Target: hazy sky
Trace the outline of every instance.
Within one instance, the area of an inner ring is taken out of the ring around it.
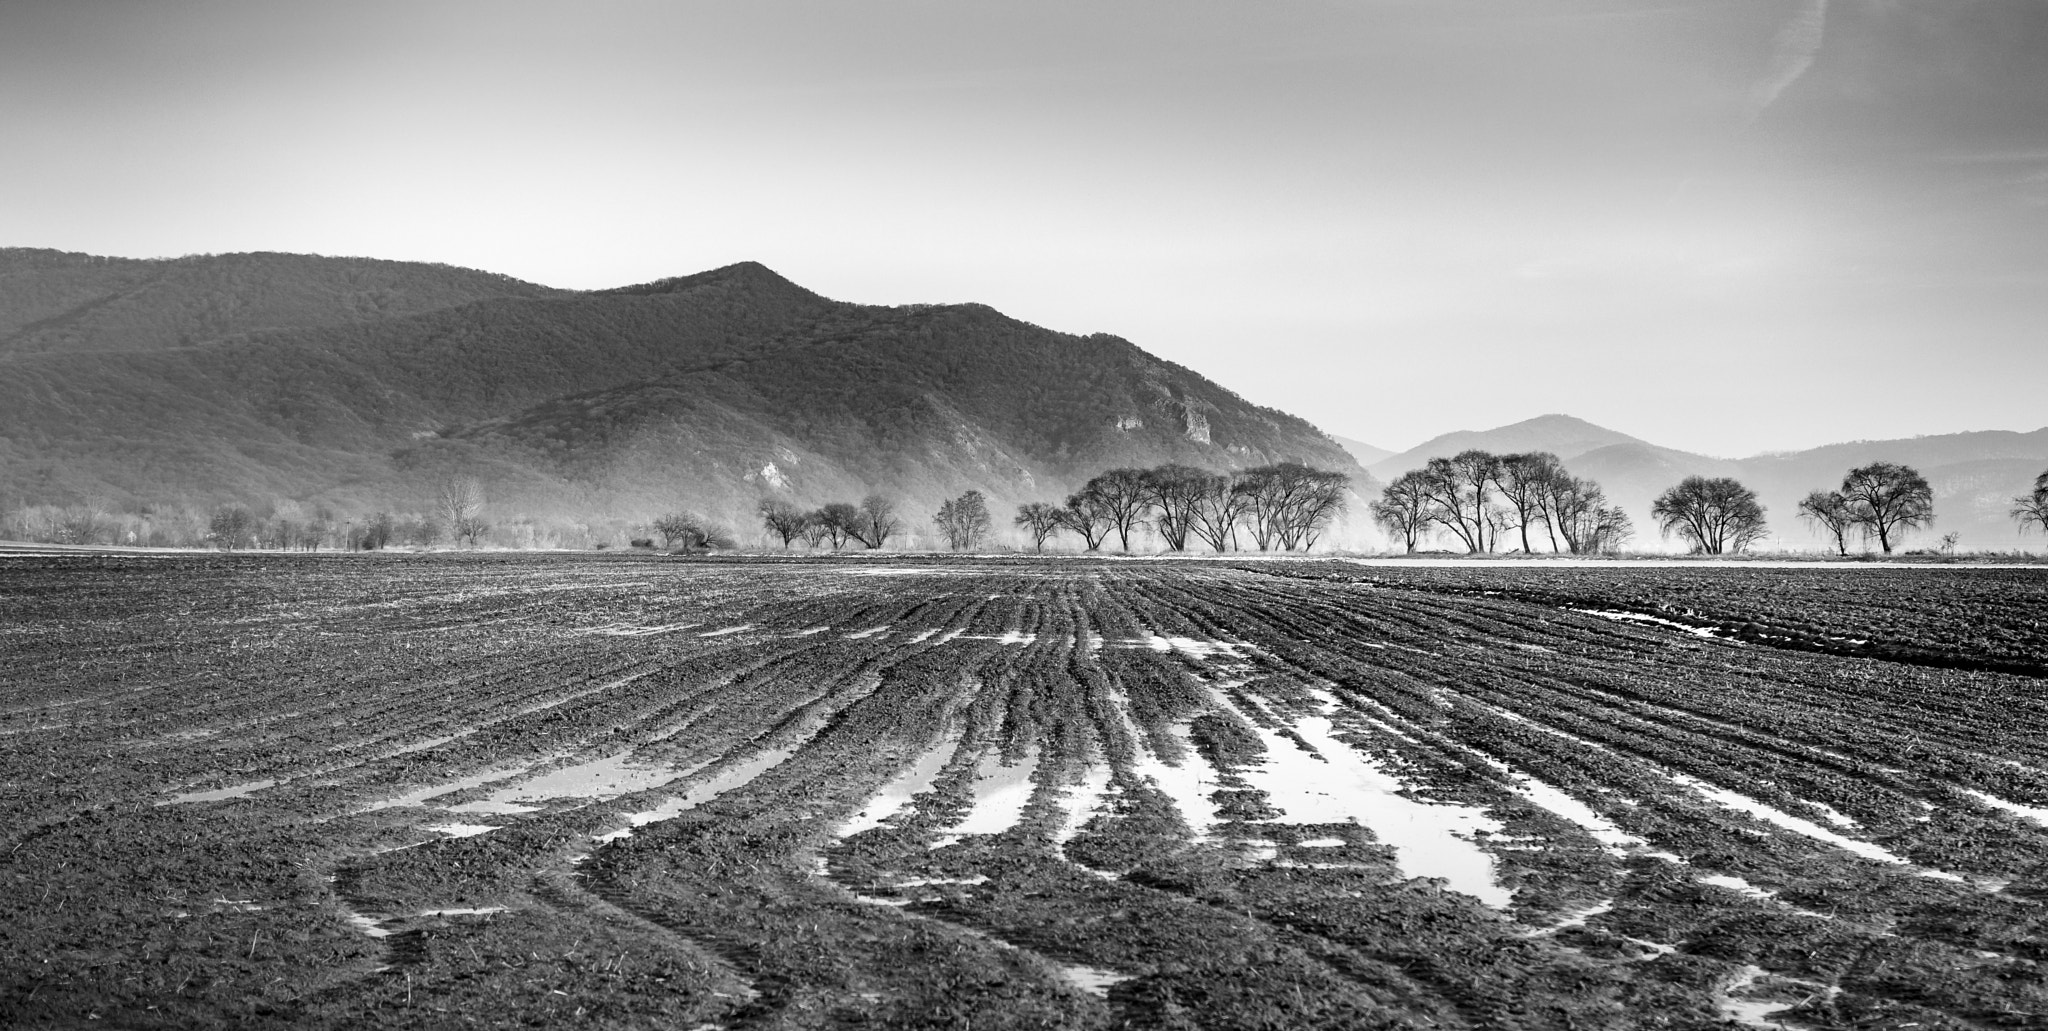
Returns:
[[[142,257],[261,249],[446,261],[569,288],[624,285],[754,258],[827,296],[869,303],[979,301],[1056,330],[1111,332],[1332,431],[1398,449],[1439,433],[1563,411],[1667,445],[1728,456],[1841,440],[2048,424],[2048,0],[1351,0],[1347,1],[623,3],[0,1],[0,243]]]

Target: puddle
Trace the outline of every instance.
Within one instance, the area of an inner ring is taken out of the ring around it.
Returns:
[[[1974,790],[1965,789],[1964,793],[1989,806],[2023,817],[2048,828],[2048,808],[2027,806]]]
[[[1490,756],[1481,755],[1482,760],[1509,776],[1511,790],[1540,807],[1578,826],[1602,845],[1613,851],[1647,844],[1643,839],[1624,831],[1581,801],[1555,787],[1519,771]]]
[[[1615,610],[1571,609],[1572,611],[1620,622],[1640,623],[1663,626],[1681,631],[1697,637],[1720,640],[1728,640],[1714,628],[1697,626],[1660,617],[1631,612]]]
[[[870,638],[888,632],[889,626],[883,625],[844,635],[845,639],[853,640]]]
[[[1099,968],[1082,965],[1058,963],[1055,967],[1061,978],[1078,989],[1098,997],[1106,998],[1110,987],[1118,983],[1132,979],[1131,975],[1126,975]]]
[[[1671,779],[1726,807],[1747,813],[1764,821],[1867,858],[1895,865],[1910,865],[1908,861],[1872,843],[1849,838],[1811,822],[1791,815],[1733,791],[1715,786],[1683,774],[1670,773]]]
[[[584,630],[578,632],[587,635],[622,636],[647,636],[674,632],[692,628],[701,624],[695,623],[677,623],[668,625],[642,626],[626,624],[613,624]]]
[[[487,800],[443,807],[445,812],[486,815],[518,815],[540,811],[540,807]]]
[[[628,753],[593,760],[553,770],[496,791],[480,802],[470,805],[496,807],[512,806],[513,811],[535,811],[512,804],[521,801],[542,801],[558,798],[588,798],[605,800],[652,789],[686,776],[695,770],[679,770],[667,766],[636,763]],[[493,812],[500,809],[453,807],[453,811]]]
[[[913,797],[930,790],[936,779],[950,761],[959,744],[959,734],[954,734],[943,739],[907,770],[893,778],[850,820],[836,831],[835,838],[845,838],[876,828],[907,805]]]
[[[522,766],[499,768],[451,781],[416,789],[401,795],[369,804],[361,811],[366,812],[406,806],[418,806],[428,799],[481,786],[485,784],[517,776],[530,770],[534,764]]]
[[[418,918],[468,916],[478,916],[491,915],[508,911],[508,907],[500,906],[493,907],[432,909],[413,914]]]
[[[611,842],[630,837],[637,828],[675,817],[731,791],[744,787],[759,776],[790,758],[807,742],[808,738],[804,741],[759,753],[745,762],[729,767],[713,777],[686,790],[682,795],[665,801],[651,809],[626,815],[630,826],[594,837],[598,842]]]
[[[973,886],[986,883],[989,879],[986,875],[975,875],[970,877],[956,878],[917,878],[905,880],[894,883],[890,887],[899,889],[904,888],[930,886]]]
[[[1171,730],[1182,752],[1178,765],[1170,765],[1161,757],[1153,753],[1145,739],[1133,730],[1131,737],[1138,753],[1131,770],[1135,776],[1149,780],[1170,798],[1196,841],[1204,840],[1221,817],[1211,795],[1222,786],[1213,770],[1191,744],[1186,724],[1177,724]],[[1119,695],[1119,708],[1123,704]]]
[[[1781,1001],[1754,1000],[1735,998],[1734,993],[1747,989],[1767,973],[1762,968],[1748,964],[1721,991],[1716,1005],[1727,1019],[1746,1026],[1762,1028],[1782,1028],[1787,1026],[1781,1022],[1767,1019],[1767,1014],[1786,1009],[1791,1004]]]
[[[1124,639],[1118,643],[1127,647],[1143,647],[1159,653],[1176,652],[1200,660],[1204,660],[1220,655],[1232,658],[1238,658],[1238,651],[1252,647],[1244,643],[1153,634],[1140,638]]]
[[[1823,818],[1834,825],[1844,828],[1856,828],[1856,823],[1853,819],[1823,803],[1808,800],[1804,803],[1820,812]]]
[[[1031,780],[1038,763],[1038,752],[1034,749],[1027,754],[1023,761],[1013,766],[1004,766],[1000,755],[992,752],[983,757],[976,772],[973,807],[962,821],[948,828],[949,833],[934,843],[932,849],[956,843],[968,835],[1000,834],[1015,826],[1029,802],[1035,788]]]
[[[1297,842],[1295,847],[1304,848],[1321,848],[1342,847],[1350,844],[1344,838],[1321,838],[1309,839]]]
[[[907,643],[915,644],[924,642],[939,632],[937,628],[929,628],[919,632],[908,639]]]
[[[353,926],[363,933],[373,938],[383,938],[391,936],[394,932],[381,926],[383,922],[363,914],[350,912],[346,917],[346,922]]]
[[[832,628],[828,626],[819,626],[805,629],[793,632],[790,637],[804,637],[813,636],[827,631]]]
[[[1055,844],[1062,846],[1074,838],[1088,822],[1103,811],[1111,784],[1112,770],[1105,766],[1092,766],[1085,770],[1079,782],[1068,787],[1066,794],[1068,805],[1066,818],[1054,835]]]
[[[1591,918],[1613,911],[1614,901],[1610,899],[1580,909],[1569,911],[1556,922],[1531,932],[1536,935],[1546,935],[1574,927],[1583,927]]]
[[[1775,892],[1757,887],[1740,877],[1723,874],[1699,875],[1698,880],[1702,883],[1731,890],[1756,899],[1771,899],[1776,897]]]
[[[500,829],[497,825],[454,823],[447,823],[428,826],[423,829],[439,832],[452,837],[467,837],[479,835]]]
[[[700,638],[717,637],[752,630],[754,625],[748,624],[709,631],[698,634]]]
[[[1422,803],[1400,794],[1405,785],[1333,735],[1334,725],[1328,717],[1316,716],[1302,719],[1293,729],[1317,751],[1312,755],[1277,733],[1256,728],[1268,747],[1267,762],[1242,774],[1294,823],[1357,822],[1370,829],[1380,842],[1395,849],[1397,866],[1405,877],[1442,877],[1450,890],[1468,894],[1495,908],[1507,906],[1513,896],[1495,882],[1493,859],[1471,839],[1478,831],[1497,832],[1501,826],[1475,807]]]
[[[277,785],[280,781],[273,779],[265,779],[213,790],[187,793],[154,802],[156,806],[217,801],[242,798],[261,790]]]

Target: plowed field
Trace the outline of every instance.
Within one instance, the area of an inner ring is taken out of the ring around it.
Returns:
[[[1753,570],[1730,582],[1718,571],[1368,569],[1332,563],[1042,561],[711,562],[639,558],[0,559],[0,1026],[576,1026],[688,1028],[1699,1028],[1727,1026],[1982,1028],[2048,1027],[2048,700],[2041,572]]]

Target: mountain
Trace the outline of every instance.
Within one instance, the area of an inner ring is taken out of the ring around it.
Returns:
[[[286,502],[347,512],[419,510],[435,482],[452,474],[477,475],[500,516],[631,521],[686,507],[750,528],[752,505],[766,494],[809,506],[878,491],[897,497],[908,522],[922,526],[941,499],[980,488],[999,515],[1018,502],[1058,499],[1102,468],[1176,461],[1223,470],[1292,458],[1366,478],[1342,446],[1300,418],[1251,404],[1225,388],[1111,335],[1075,336],[1024,323],[981,305],[864,306],[828,300],[753,262],[615,290],[571,293],[461,269],[297,256],[235,255],[148,264],[36,253],[12,259],[29,269],[5,289],[12,332],[0,352],[0,504],[96,502],[116,507]],[[370,314],[352,289],[388,290],[387,314]]]
[[[1479,449],[1501,454],[1530,451],[1550,451],[1561,456],[1581,454],[1604,446],[1620,444],[1643,444],[1640,440],[1566,415],[1550,414],[1485,431],[1457,431],[1439,436],[1411,449],[1367,464],[1376,477],[1385,481],[1434,457],[1447,457],[1468,449]]]
[[[562,296],[566,293],[497,274],[448,266],[369,259],[258,253],[143,260],[105,257],[41,249],[0,248],[0,357],[42,353],[119,352],[177,347],[243,332],[367,323],[493,298]]]
[[[1933,529],[1910,533],[1907,547],[1928,547],[1944,532],[1958,532],[1962,548],[2001,550],[2040,544],[2021,537],[2007,514],[2014,496],[2024,493],[2048,464],[2048,428],[2031,432],[1984,431],[1890,440],[1858,441],[1736,460],[1714,458],[1663,447],[1568,416],[1548,415],[1494,429],[1448,433],[1407,452],[1369,464],[1373,476],[1386,481],[1435,457],[1474,447],[1503,454],[1519,451],[1548,451],[1557,455],[1572,473],[1599,482],[1610,499],[1628,511],[1637,525],[1639,547],[1659,543],[1649,509],[1656,496],[1689,475],[1736,478],[1757,492],[1776,540],[1789,548],[1819,548],[1827,542],[1797,518],[1797,502],[1813,489],[1834,489],[1849,469],[1880,460],[1909,465],[1926,476],[1934,490],[1937,521]]]
[[[1330,438],[1335,441],[1362,466],[1368,466],[1394,455],[1394,451],[1332,433]]]

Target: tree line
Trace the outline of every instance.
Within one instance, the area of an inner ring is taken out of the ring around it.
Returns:
[[[1840,555],[1847,556],[1851,537],[1875,540],[1884,554],[1891,554],[1905,531],[1934,525],[1933,488],[1922,474],[1909,466],[1881,461],[1851,469],[1836,490],[1812,490],[1796,505],[1799,517],[1829,537]],[[1693,477],[1664,492],[1652,507],[1664,535],[1677,537],[1697,553],[1711,554],[1739,553],[1769,534],[1764,510],[1754,491],[1731,478]],[[2036,481],[2036,495],[2048,504],[2048,472]],[[2016,498],[2014,514],[2025,529],[2024,498]],[[1944,537],[1944,548],[1954,548],[1954,534]]]
[[[1429,532],[1446,532],[1472,554],[1497,551],[1503,534],[1514,533],[1521,552],[1532,552],[1537,541],[1546,541],[1553,553],[1589,554],[1613,552],[1634,535],[1631,521],[1623,509],[1609,503],[1600,484],[1571,475],[1554,453],[1534,452],[1499,455],[1480,449],[1469,449],[1450,457],[1437,457],[1391,481],[1371,507],[1373,520],[1412,555]]]
[[[1192,542],[1219,552],[1231,550],[1309,550],[1319,541],[1344,509],[1350,485],[1347,476],[1292,461],[1225,474],[1174,463],[1147,469],[1115,468],[1093,477],[1059,504],[1039,500],[1020,505],[1012,521],[1041,553],[1048,541],[1063,533],[1073,533],[1087,552],[1098,551],[1114,538],[1118,548],[1129,552],[1133,535],[1151,528],[1171,552],[1189,550]],[[876,549],[902,529],[891,501],[872,494],[859,506],[836,502],[807,512],[779,499],[762,500],[759,509],[763,527],[786,548],[799,539],[814,547],[829,543],[835,551],[851,540]],[[985,545],[994,529],[994,519],[980,490],[970,490],[943,503],[931,518],[938,535],[952,551],[969,551]]]

